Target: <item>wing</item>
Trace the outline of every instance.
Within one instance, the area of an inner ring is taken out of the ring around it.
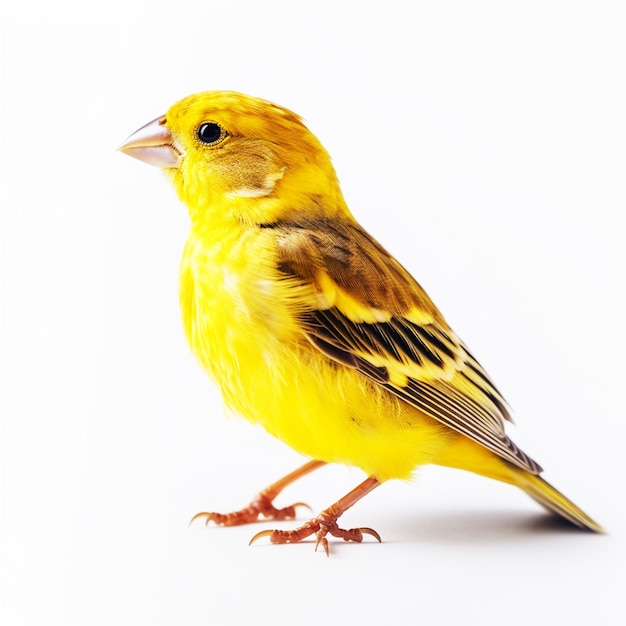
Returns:
[[[510,418],[503,398],[481,366],[450,328],[425,292],[406,270],[357,224],[342,220],[320,220],[307,223],[286,223],[272,225],[278,237],[279,268],[285,280],[291,281],[297,313],[307,339],[328,357],[358,371],[423,412],[479,443],[508,461],[535,474],[541,472],[540,466],[521,451],[505,434],[504,421]]]

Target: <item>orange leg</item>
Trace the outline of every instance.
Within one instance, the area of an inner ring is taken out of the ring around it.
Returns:
[[[336,537],[342,538],[347,541],[361,542],[365,533],[375,537],[380,543],[381,539],[377,532],[370,528],[355,528],[347,530],[339,528],[337,520],[343,513],[375,488],[381,484],[376,478],[370,477],[335,503],[323,511],[317,516],[294,530],[266,530],[258,533],[251,539],[250,544],[263,537],[268,537],[272,543],[278,544],[299,542],[313,534],[316,534],[316,549],[321,544],[327,556],[329,556],[328,541],[326,537],[328,533]]]
[[[274,483],[259,493],[248,506],[238,511],[225,514],[210,512],[200,512],[191,519],[192,524],[196,519],[205,518],[205,525],[212,521],[218,525],[229,526],[241,525],[257,521],[261,515],[266,519],[282,520],[295,518],[297,506],[301,506],[310,509],[306,504],[299,502],[281,509],[274,508],[272,502],[283,489],[295,481],[325,464],[325,462],[313,460]]]

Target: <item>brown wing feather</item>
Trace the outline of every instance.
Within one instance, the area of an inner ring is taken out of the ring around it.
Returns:
[[[325,220],[317,222],[273,225],[278,231],[279,268],[288,280],[293,280],[295,285],[312,287],[317,295],[318,306],[311,306],[299,312],[304,333],[313,345],[333,360],[355,369],[428,415],[469,437],[509,461],[533,473],[540,473],[540,466],[517,448],[504,432],[504,419],[510,419],[504,400],[483,369],[452,331],[426,293],[404,268],[357,224],[338,220]],[[328,304],[325,297],[330,279],[333,290],[338,290],[351,307],[350,311],[342,310],[341,302]]]
[[[369,307],[388,311],[393,315],[401,316],[416,306],[433,316],[437,321],[443,322],[443,318],[424,290],[396,260],[377,242],[355,223],[331,219],[308,222],[292,223],[273,226],[281,230],[279,238],[280,269],[289,275],[296,276],[321,288],[318,281],[320,273],[326,273],[336,285],[358,301]]]

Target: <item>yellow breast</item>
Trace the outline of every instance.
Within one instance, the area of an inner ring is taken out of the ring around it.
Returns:
[[[226,405],[233,411],[258,424],[305,455],[330,462],[341,462],[361,467],[367,473],[382,478],[407,477],[416,465],[429,460],[442,443],[440,425],[425,417],[417,419],[413,409],[355,371],[332,362],[309,343],[299,328],[297,312],[302,303],[303,293],[294,298],[290,285],[276,271],[276,244],[270,231],[254,228],[220,233],[193,231],[186,245],[181,266],[181,304],[186,334],[193,352],[221,389]]]

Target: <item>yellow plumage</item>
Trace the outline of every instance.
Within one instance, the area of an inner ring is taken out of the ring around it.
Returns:
[[[186,333],[192,350],[222,391],[225,402],[232,409],[319,463],[309,465],[285,484],[327,461],[359,466],[370,478],[360,487],[296,531],[276,531],[271,538],[276,542],[296,541],[315,531],[326,549],[325,532],[359,541],[359,535],[336,528],[336,517],[378,484],[392,478],[406,478],[420,465],[432,463],[461,468],[516,485],[548,507],[579,526],[600,532],[600,527],[572,503],[537,476],[542,469],[512,443],[503,430],[508,414],[504,399],[416,281],[355,220],[346,205],[328,154],[296,114],[268,102],[231,92],[210,92],[187,97],[127,140],[122,151],[165,168],[191,217],[191,232],[182,258],[180,300]],[[243,523],[260,515],[279,518],[277,510],[259,509],[255,515],[233,513],[228,523]],[[210,519],[227,524],[218,514],[205,514]]]

